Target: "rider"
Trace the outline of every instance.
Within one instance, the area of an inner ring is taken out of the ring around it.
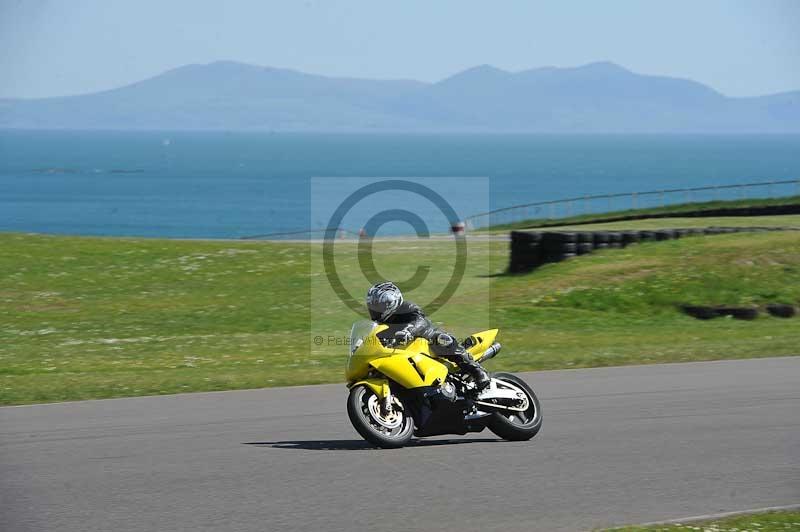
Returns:
[[[372,286],[367,293],[366,304],[372,320],[391,325],[402,325],[390,341],[390,345],[404,345],[419,337],[426,338],[434,354],[457,364],[462,371],[471,375],[474,379],[477,391],[483,390],[490,382],[490,377],[480,364],[460,345],[452,335],[436,328],[426,316],[419,306],[409,301],[405,301],[399,288],[391,282],[382,282]]]

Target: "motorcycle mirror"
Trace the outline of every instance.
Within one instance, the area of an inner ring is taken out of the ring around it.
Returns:
[[[439,334],[437,337],[437,344],[442,347],[449,347],[453,342],[453,338],[450,336],[446,334]]]

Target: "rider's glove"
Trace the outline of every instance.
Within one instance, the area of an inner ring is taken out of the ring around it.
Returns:
[[[393,345],[404,345],[410,343],[413,339],[413,335],[405,330],[400,330],[395,333],[393,340]]]

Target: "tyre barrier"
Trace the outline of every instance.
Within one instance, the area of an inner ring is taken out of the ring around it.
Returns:
[[[510,247],[511,254],[508,273],[527,273],[546,263],[558,262],[581,255],[586,255],[598,249],[623,248],[633,244],[668,240],[696,236],[726,234],[740,232],[755,232],[797,230],[797,228],[775,227],[710,227],[706,228],[614,231],[547,232],[525,231],[512,231]],[[747,312],[742,311],[736,315],[732,312],[728,314],[738,319],[755,319]],[[698,319],[709,319],[718,315],[703,317],[706,313],[696,309]],[[785,313],[789,310],[774,310],[779,313]]]
[[[593,233],[593,241],[595,244],[604,243],[610,243],[610,233],[607,231],[598,231]]]
[[[642,242],[646,242],[655,241],[656,239],[656,235],[654,231],[650,231],[644,230],[643,231],[639,231],[639,241]]]
[[[577,242],[577,233],[573,232],[546,232],[542,234],[542,240],[545,241],[557,242],[566,243],[572,243]]]
[[[561,252],[566,253],[576,253],[577,251],[577,245],[579,244],[573,243],[563,243],[561,246]]]
[[[623,247],[627,247],[628,245],[637,243],[640,241],[640,237],[639,232],[635,231],[623,231],[622,234],[622,241]]]
[[[542,235],[541,243],[543,254],[543,259],[547,262],[557,262],[565,259],[564,254],[572,254],[576,253],[576,248],[577,234],[569,232],[560,233],[556,232],[547,232]]]
[[[509,268],[509,273],[520,273],[528,271],[533,268],[528,265],[537,265],[541,264],[541,245],[542,233],[518,232],[511,232],[511,262]]]
[[[655,235],[657,241],[662,241],[672,239],[674,239],[676,235],[675,231],[670,229],[665,229],[661,230],[656,230]]]
[[[730,317],[741,320],[755,320],[760,314],[758,307],[713,306],[689,305],[681,305],[681,310],[688,315],[697,319],[703,320],[707,320],[719,317]],[[769,315],[781,318],[790,318],[798,315],[798,308],[790,304],[784,304],[772,303],[766,305],[765,309]]]
[[[757,318],[759,314],[758,308],[752,307],[715,306],[685,305],[680,308],[684,313],[697,319],[706,320],[712,319],[718,317],[724,317],[729,316],[735,319],[752,321]]]
[[[721,306],[716,308],[719,316],[729,316],[735,319],[746,320],[753,320],[758,317],[759,313],[757,308],[749,307],[735,307]]]
[[[695,305],[681,305],[681,310],[688,315],[697,319],[706,320],[715,318],[719,316],[715,308],[711,307]]]
[[[768,304],[766,307],[767,312],[771,315],[775,317],[786,318],[794,317],[797,313],[797,309],[795,306],[787,304]]]

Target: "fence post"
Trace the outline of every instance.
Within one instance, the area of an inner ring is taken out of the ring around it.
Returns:
[[[637,209],[638,202],[637,201],[637,192],[636,194],[635,192],[631,194],[632,202],[632,208],[633,210]]]

